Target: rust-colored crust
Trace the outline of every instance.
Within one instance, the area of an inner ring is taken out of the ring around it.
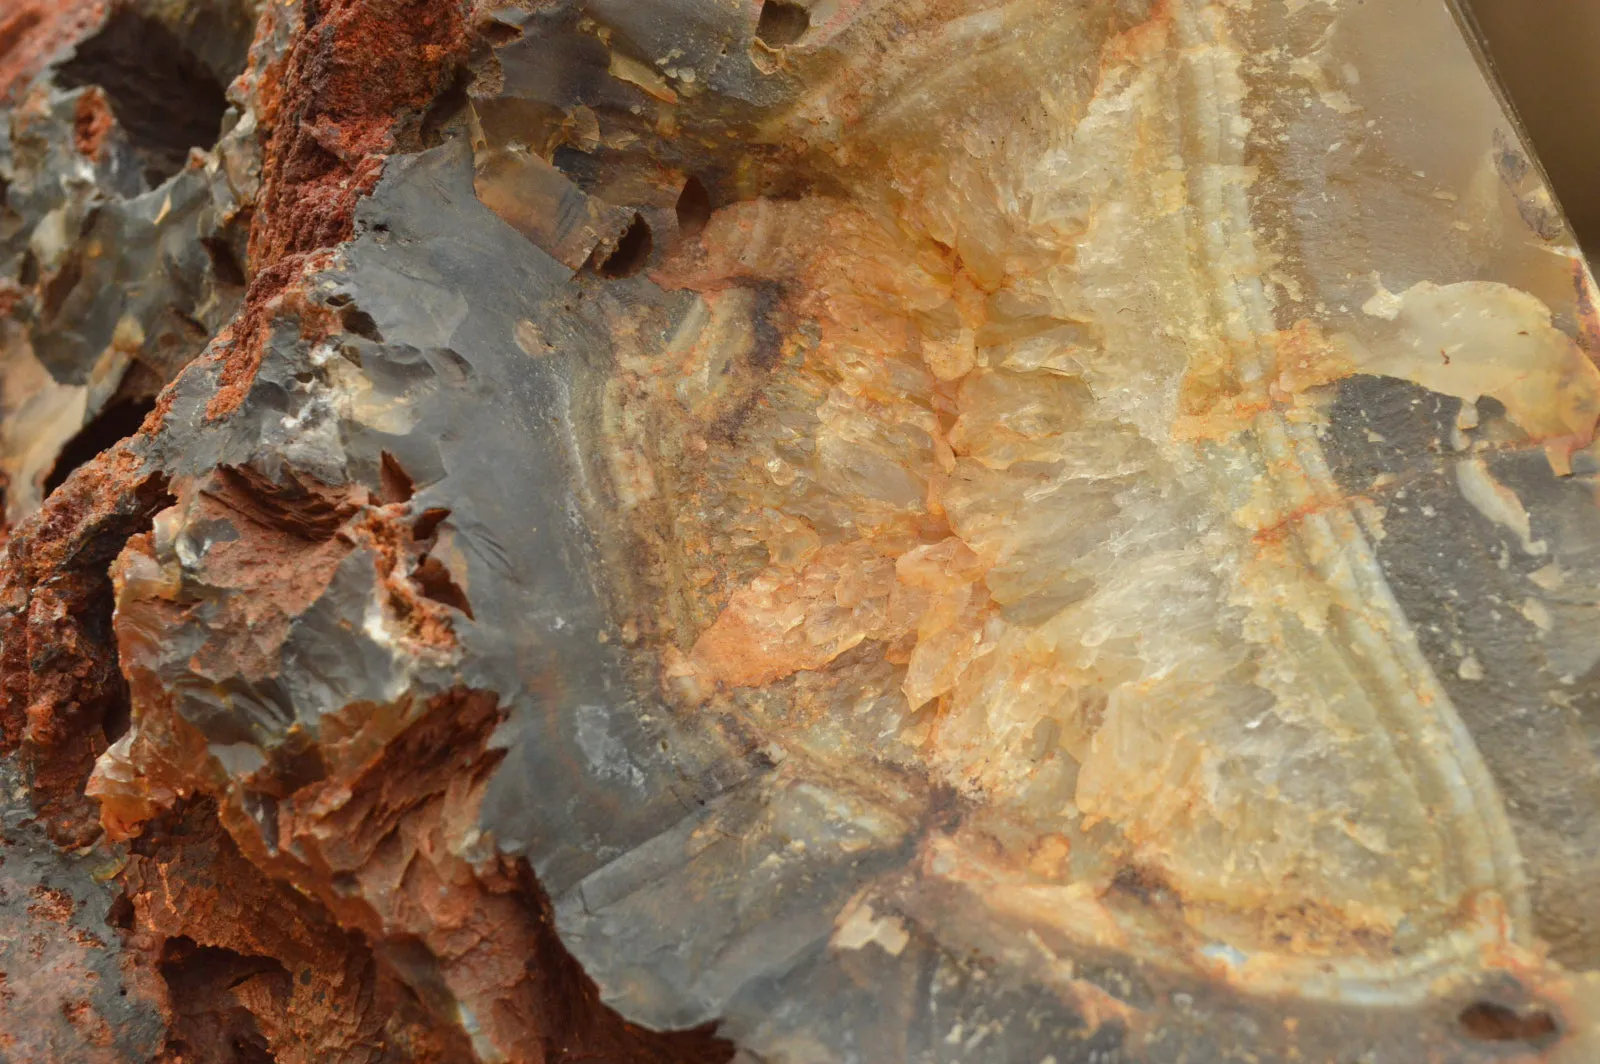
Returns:
[[[94,805],[82,797],[82,786],[96,757],[105,749],[126,712],[127,696],[111,631],[112,587],[107,566],[129,537],[147,528],[152,517],[167,501],[164,478],[141,471],[139,461],[123,446],[111,449],[80,469],[47,500],[43,508],[13,531],[0,562],[0,753],[19,753],[30,775],[34,804],[57,840],[77,846],[91,840],[97,829]]]
[[[118,1030],[95,1007],[105,992],[118,993],[123,999],[153,1007],[161,996],[160,980],[131,954],[123,954],[123,971],[106,959],[118,933],[82,906],[67,891],[19,876],[24,861],[7,852],[7,841],[0,841],[0,898],[10,903],[0,909],[0,1059],[11,1061],[47,1061],[63,1041],[75,1044],[74,1064],[119,1064],[127,1059],[125,1045],[117,1045]],[[120,988],[100,985],[120,977]]]
[[[108,99],[103,89],[91,85],[81,96],[75,109],[73,138],[74,145],[81,154],[93,161],[100,161],[105,139],[114,126],[114,119]]]
[[[460,3],[408,3],[403,0],[306,0],[286,59],[274,64],[258,46],[242,79],[267,125],[261,194],[250,237],[251,284],[241,313],[214,343],[206,359],[221,361],[221,381],[207,412],[217,418],[236,408],[250,388],[272,320],[293,309],[304,326],[334,328],[293,283],[326,261],[330,250],[352,234],[354,205],[376,182],[386,153],[412,133],[430,103],[451,82],[467,52],[467,24]],[[81,786],[94,759],[106,744],[100,719],[126,700],[109,626],[111,584],[105,568],[131,535],[144,530],[164,496],[164,486],[137,472],[138,462],[125,446],[103,454],[76,472],[35,517],[12,531],[0,567],[0,635],[5,648],[0,670],[0,750],[14,751],[27,739],[33,752],[34,800],[61,839],[84,841],[93,833],[92,810],[82,805]],[[95,23],[100,4],[27,4],[0,28],[0,93],[8,89],[7,73],[29,55],[41,63]],[[80,151],[98,149],[92,104],[81,120]],[[170,411],[174,392],[163,393],[142,432],[153,432]],[[268,4],[267,20],[287,17],[284,5]]]
[[[209,417],[224,417],[243,401],[259,365],[266,334],[283,297],[296,281],[325,262],[327,251],[352,237],[355,204],[375,186],[387,154],[414,136],[430,104],[452,82],[468,51],[468,25],[460,2],[409,3],[404,0],[305,0],[300,26],[279,77],[263,76],[261,88],[268,97],[263,122],[268,126],[259,203],[250,234],[251,282],[243,312],[213,350],[222,367],[219,389],[208,406]]]
[[[106,0],[10,0],[0,12],[0,103],[11,103],[18,99],[28,85],[56,55],[69,45],[80,39],[102,18],[107,6]]]
[[[345,713],[347,734],[321,749],[329,777],[299,788],[275,803],[275,847],[269,849],[261,823],[237,805],[223,806],[221,819],[256,866],[293,883],[301,894],[321,902],[342,927],[358,929],[374,942],[413,942],[424,946],[449,997],[476,1016],[481,1039],[502,1060],[533,1063],[589,1060],[659,1062],[705,1061],[722,1055],[710,1034],[662,1035],[636,1028],[600,1006],[598,992],[560,945],[552,925],[549,903],[524,863],[501,857],[487,844],[476,864],[459,851],[461,838],[469,837],[489,778],[503,751],[489,749],[489,738],[503,715],[494,696],[464,690],[433,698],[398,735],[384,735],[407,707],[350,706]],[[345,730],[330,722],[329,733]]]
[[[140,599],[137,620],[114,616],[113,560],[154,557],[153,518],[175,499],[135,453],[162,427],[176,395],[169,387],[136,435],[83,465],[4,541],[0,573],[0,753],[19,759],[38,819],[63,846],[127,839],[117,911],[130,984],[168,1023],[162,1064],[255,1058],[289,1062],[464,1062],[484,1056],[505,1061],[724,1061],[732,1051],[705,1031],[668,1036],[630,1026],[609,1010],[555,935],[549,903],[526,864],[500,857],[488,842],[478,864],[459,853],[500,752],[488,744],[503,711],[494,697],[464,690],[421,705],[351,706],[291,768],[273,764],[238,790],[211,768],[206,739],[179,715],[156,677],[133,662],[140,624],[181,624],[181,603]],[[251,221],[248,294],[239,314],[191,370],[221,369],[207,415],[224,418],[245,399],[275,319],[294,316],[304,335],[338,327],[302,284],[352,235],[355,205],[375,184],[389,152],[421,146],[421,121],[467,60],[469,5],[456,0],[307,0],[266,3],[248,67],[232,87],[263,127],[262,183]],[[290,628],[353,549],[370,551],[391,610],[420,646],[452,647],[449,573],[427,561],[433,526],[419,528],[402,500],[308,482],[286,488],[247,469],[224,469],[172,490],[245,532],[213,553],[214,575],[235,591],[217,635],[196,657],[195,666],[265,678]],[[0,97],[18,92],[52,54],[93,28],[104,3],[25,0],[0,19]],[[94,797],[84,796],[91,768],[128,725],[131,680],[139,712],[129,756],[140,763],[138,792],[97,777]],[[93,158],[111,126],[98,92],[80,104],[74,146]],[[461,1010],[470,1011],[476,1045],[462,1032]],[[287,52],[272,46],[290,19]]]
[[[324,724],[322,744],[298,759],[314,778],[300,784],[269,768],[244,791],[216,789],[182,802],[141,829],[122,879],[133,909],[133,948],[167,966],[176,963],[228,963],[237,990],[259,975],[256,989],[186,1005],[171,971],[163,971],[173,999],[173,1038],[186,1044],[214,1038],[221,1017],[231,1037],[259,1036],[278,1060],[458,1062],[474,1059],[451,1024],[427,1019],[464,1011],[474,1016],[479,1053],[517,1064],[593,1061],[681,1064],[725,1059],[729,1052],[707,1032],[662,1035],[630,1025],[601,1005],[598,992],[558,941],[548,901],[525,863],[499,856],[486,839],[477,858],[463,853],[488,781],[503,752],[488,745],[503,712],[492,695],[462,690],[435,697],[422,706],[354,704]],[[194,760],[204,746],[191,727],[169,712],[160,730],[170,739],[163,754]],[[203,772],[193,772],[176,786],[207,788]],[[402,984],[395,971],[410,966],[412,979]]]
[[[284,885],[262,877],[219,826],[212,803],[198,800],[154,827],[136,844],[121,877],[129,900],[122,909],[127,945],[159,973],[170,1031],[161,1064],[231,1059],[230,1047],[255,1044],[279,1061],[441,1062],[471,1059],[469,1050],[459,1033],[436,1025],[390,967],[381,963],[361,939],[335,926],[321,910]]]

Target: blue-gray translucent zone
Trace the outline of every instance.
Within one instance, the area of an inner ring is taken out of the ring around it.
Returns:
[[[1493,1058],[1499,1049],[1464,1039],[1455,1020],[1461,1001],[1388,1009],[1253,1000],[1197,980],[1142,971],[1118,958],[1074,957],[1082,983],[1146,1013],[1145,1032],[1133,1043],[1121,1019],[1088,1024],[1074,995],[1052,989],[1016,959],[1034,949],[1026,931],[986,912],[982,897],[920,880],[917,843],[937,820],[947,827],[960,817],[959,802],[927,790],[917,820],[876,807],[875,800],[844,785],[809,781],[710,725],[678,719],[641,683],[607,615],[598,543],[577,486],[592,481],[584,438],[611,361],[610,342],[592,306],[606,300],[651,304],[670,322],[687,308],[689,296],[664,292],[642,279],[602,282],[557,264],[481,205],[474,197],[470,153],[461,141],[395,160],[357,214],[357,236],[324,279],[324,296],[371,317],[374,338],[341,337],[379,397],[401,397],[414,420],[408,432],[390,434],[341,418],[336,431],[307,442],[304,426],[317,420],[302,381],[315,374],[310,345],[279,321],[247,402],[220,424],[203,413],[216,387],[216,369],[189,372],[179,383],[166,431],[144,448],[152,466],[202,476],[219,464],[286,465],[336,484],[350,479],[377,487],[386,450],[416,479],[418,510],[442,506],[468,566],[463,582],[476,616],[454,623],[463,649],[458,665],[406,665],[363,632],[362,618],[375,589],[371,556],[358,551],[341,564],[328,592],[295,625],[277,681],[233,692],[225,706],[212,693],[180,698],[180,708],[221,742],[280,734],[357,701],[423,697],[461,686],[495,692],[511,713],[495,740],[508,754],[496,771],[480,826],[505,852],[525,856],[556,903],[558,932],[605,996],[629,1020],[662,1030],[718,1021],[721,1031],[759,1060],[885,1062],[1194,1062],[1288,1059],[1284,1019],[1293,1018],[1300,1053],[1326,1048],[1374,1064],[1421,1060],[1430,1047],[1449,1044],[1462,1062]],[[897,953],[873,945],[836,951],[828,945],[840,909],[859,893],[910,933]],[[533,357],[513,339],[518,321],[533,321],[556,353]],[[173,637],[169,681],[179,685],[200,629]]]

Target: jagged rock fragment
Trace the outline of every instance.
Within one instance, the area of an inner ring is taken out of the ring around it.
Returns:
[[[138,1060],[835,1062],[1591,1060],[1600,1049],[1600,654],[1591,635],[1600,603],[1600,343],[1591,273],[1445,1],[1021,0],[435,2],[86,3],[79,21],[23,21],[2,137],[0,448],[10,534],[0,572],[8,847],[27,855],[15,882],[57,906],[0,913],[20,928],[107,912],[106,958],[58,950],[63,989],[30,991],[22,1017],[99,972],[134,989],[38,1050],[72,1058],[69,1039]]]

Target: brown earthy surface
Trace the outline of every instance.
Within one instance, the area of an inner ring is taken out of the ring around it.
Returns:
[[[106,0],[10,0],[0,14],[0,101],[8,102],[17,98],[27,85],[61,49],[73,43],[98,21],[107,7]]]
[[[1589,635],[1600,622],[1600,379],[1593,279],[1443,5],[1326,0],[134,0],[60,6],[22,0],[0,19],[0,504],[0,1060],[194,1064],[726,1064],[928,1064],[1283,1064],[1316,1061],[1591,1064],[1600,1024],[1600,658]]]
[[[328,0],[310,5],[317,14],[315,25],[298,35],[275,85],[263,86],[272,127],[267,138],[258,213],[250,233],[251,286],[246,309],[216,353],[225,365],[218,392],[207,409],[211,416],[224,416],[242,401],[261,357],[259,347],[277,299],[313,265],[317,254],[350,238],[355,203],[376,182],[384,156],[402,139],[415,137],[429,104],[452,82],[467,51],[467,26],[459,1],[436,3],[401,0]]]
[[[708,1034],[674,1038],[635,1028],[612,1014],[555,937],[545,896],[523,863],[497,858],[477,867],[453,854],[444,830],[471,823],[498,753],[484,746],[500,715],[491,695],[438,700],[397,735],[352,734],[338,749],[307,752],[327,773],[269,785],[282,792],[269,848],[258,821],[205,795],[204,746],[179,718],[145,715],[140,740],[171,772],[131,804],[86,781],[96,758],[127,729],[129,691],[118,661],[111,564],[121,551],[149,552],[151,518],[174,498],[133,452],[170,408],[165,394],[140,435],[83,464],[38,512],[10,531],[0,563],[0,749],[23,766],[38,820],[63,847],[92,845],[104,827],[131,845],[112,871],[123,895],[104,930],[73,929],[71,898],[50,888],[0,882],[0,899],[29,888],[37,895],[20,922],[0,918],[0,939],[21,944],[0,976],[0,1060],[127,1060],[89,998],[60,997],[101,978],[83,958],[121,940],[126,994],[152,1002],[167,1023],[160,1064],[470,1061],[475,1049],[436,1009],[477,1011],[481,1054],[514,1062],[719,1060],[728,1052]],[[265,127],[261,185],[249,238],[249,291],[241,314],[210,351],[223,370],[208,414],[225,417],[248,392],[268,325],[289,303],[308,318],[316,314],[294,286],[351,232],[353,210],[398,142],[416,147],[423,116],[463,63],[467,34],[463,4],[426,0],[306,0],[307,28],[287,3],[268,3],[262,34],[287,18],[296,22],[286,56],[259,47],[241,81]],[[353,545],[368,548],[425,642],[452,638],[424,564],[415,583],[392,571],[428,528],[401,526],[381,509],[350,522],[364,500],[314,483],[290,499],[249,470],[222,470],[202,490],[201,504],[254,530],[216,553],[243,610],[222,626],[240,638],[210,648],[225,661],[265,670],[289,620],[309,604]],[[103,3],[33,0],[0,12],[0,98],[15,97],[54,53],[96,25]],[[97,88],[79,102],[73,143],[94,159],[113,121]],[[436,953],[446,985],[429,1001],[401,976],[414,941]],[[57,1003],[80,1049],[50,1032]],[[19,999],[14,982],[50,973]],[[401,720],[400,711],[376,713],[368,727]],[[125,660],[134,683],[160,689]],[[352,892],[352,877],[374,889]]]
[[[160,478],[139,475],[135,458],[123,451],[110,451],[82,470],[50,498],[43,511],[14,531],[7,544],[0,574],[0,640],[4,656],[0,684],[4,697],[0,745],[8,753],[23,747],[36,801],[58,839],[79,846],[93,838],[97,811],[81,797],[82,784],[95,759],[127,724],[127,694],[111,632],[112,588],[107,566],[130,536],[147,528],[152,515],[168,501]]]

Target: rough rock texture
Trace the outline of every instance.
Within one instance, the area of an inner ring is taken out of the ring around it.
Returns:
[[[819,0],[136,0],[12,5],[0,20],[0,458],[7,532],[0,568],[0,1060],[881,1062],[1588,1061],[1600,1057],[1600,444],[1600,329],[1589,270],[1443,0]]]

